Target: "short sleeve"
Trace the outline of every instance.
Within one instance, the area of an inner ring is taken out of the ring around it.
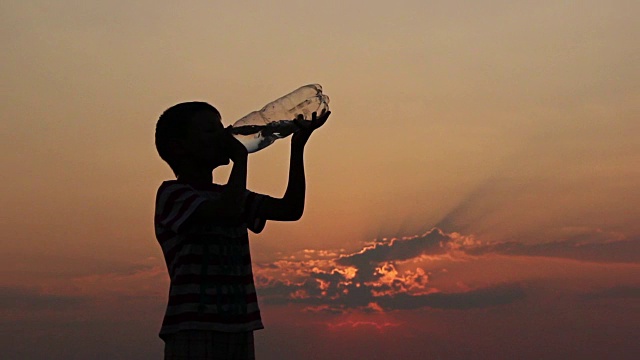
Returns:
[[[187,184],[173,183],[164,184],[159,188],[156,201],[156,223],[165,228],[177,233],[181,226],[205,200],[206,198],[200,195],[197,191]]]
[[[246,219],[248,229],[257,234],[261,232],[264,228],[266,223],[266,219],[260,215],[260,211],[262,206],[264,202],[268,197],[267,195],[260,194],[249,191],[247,191],[247,195],[245,200],[245,204],[244,208]]]

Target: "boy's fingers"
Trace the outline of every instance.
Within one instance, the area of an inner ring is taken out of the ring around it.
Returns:
[[[319,127],[323,125],[326,121],[331,113],[330,111],[324,111],[320,117],[318,118],[314,118],[314,119],[313,123],[315,127]]]
[[[309,130],[312,131],[322,126],[326,121],[331,112],[326,109],[321,112],[319,117],[317,112],[313,112],[312,115],[311,120],[305,120],[302,114],[298,115],[293,121],[295,125],[301,129]]]

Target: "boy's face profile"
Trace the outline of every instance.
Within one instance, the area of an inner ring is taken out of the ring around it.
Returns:
[[[225,148],[222,146],[224,133],[225,129],[217,112],[209,110],[204,110],[197,113],[189,120],[189,124],[186,136],[180,142],[180,155],[186,161],[190,162],[192,166],[202,167],[206,167],[212,170],[218,166],[229,164],[229,157]]]

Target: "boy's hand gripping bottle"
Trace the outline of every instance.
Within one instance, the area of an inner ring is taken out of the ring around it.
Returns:
[[[319,116],[323,111],[329,111],[329,98],[322,93],[322,87],[318,84],[311,84],[302,87],[264,106],[261,110],[252,112],[235,122],[230,129],[231,133],[246,147],[249,153],[255,152],[268,146],[278,139],[286,137],[300,128],[293,120],[300,115],[304,115],[304,120],[311,121],[312,113],[316,112]]]

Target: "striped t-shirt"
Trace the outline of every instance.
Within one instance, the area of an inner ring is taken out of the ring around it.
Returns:
[[[161,246],[170,277],[170,286],[168,302],[160,333],[160,337],[183,330],[209,330],[227,332],[244,332],[263,328],[253,278],[247,228],[258,234],[265,225],[265,220],[257,218],[256,214],[260,205],[266,196],[246,191],[244,198],[244,216],[235,224],[213,220],[205,225],[190,224],[184,227],[185,222],[201,203],[207,200],[217,201],[225,186],[216,184],[194,185],[173,180],[163,182],[157,192],[155,218],[155,230],[157,239]]]

